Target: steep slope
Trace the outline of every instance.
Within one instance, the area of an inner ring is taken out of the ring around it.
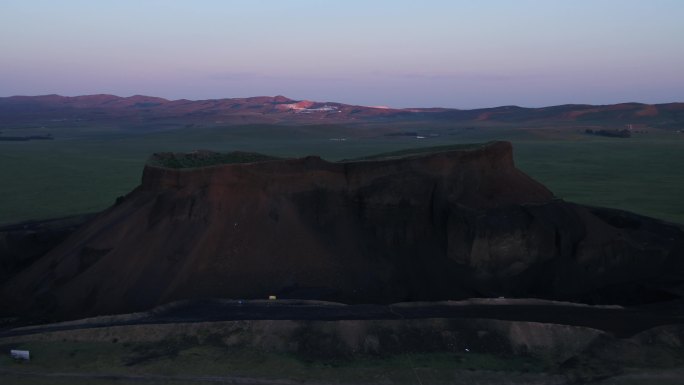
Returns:
[[[39,261],[5,284],[2,289],[4,310],[63,318],[141,310],[179,299],[216,297],[231,298],[263,298],[273,293],[282,297],[335,300],[345,302],[389,302],[499,296],[529,296],[596,302],[642,303],[675,297],[684,280],[684,234],[680,228],[644,218],[610,210],[586,208],[555,199],[550,191],[513,167],[511,143],[497,142],[476,147],[335,163],[315,157],[217,165],[198,168],[173,169],[150,164],[145,168],[141,185],[118,204],[104,212]],[[252,159],[241,154],[234,161]]]
[[[25,222],[13,225],[0,226],[0,282],[3,282],[54,248],[62,242],[78,228],[95,216],[91,214],[82,215],[42,221]]]

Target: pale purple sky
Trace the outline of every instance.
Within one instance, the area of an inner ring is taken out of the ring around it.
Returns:
[[[684,101],[684,0],[580,0],[568,1],[536,0],[445,1],[359,0],[336,1],[306,0],[192,0],[129,0],[107,1],[77,0],[2,0],[0,10],[0,96],[58,93],[64,95],[108,93],[124,96],[141,94],[171,98],[199,99],[281,94],[292,98],[369,105],[472,108],[503,105],[542,106],[569,103],[605,104],[632,101],[651,103]]]

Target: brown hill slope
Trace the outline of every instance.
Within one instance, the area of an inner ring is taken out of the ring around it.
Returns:
[[[355,302],[389,302],[499,296],[540,297],[590,302],[637,303],[673,298],[684,281],[684,233],[676,226],[612,210],[592,209],[556,200],[550,191],[514,167],[511,143],[497,142],[471,148],[330,164],[318,157],[225,164],[189,169],[146,166],[141,186],[2,287],[3,308],[18,313],[28,312],[60,318],[137,311],[179,299],[216,297],[231,298],[263,298],[269,295]],[[237,153],[234,162],[260,160]],[[166,164],[169,156],[157,158],[157,164]]]
[[[120,97],[112,95],[90,95],[71,97],[54,95],[0,97],[0,128],[28,122],[63,120],[106,121],[113,120],[156,121],[160,119],[172,119],[187,122],[219,122],[225,124],[274,123],[357,123],[379,121],[402,121],[425,120],[471,122],[487,121],[500,124],[560,124],[571,122],[596,124],[622,128],[627,124],[680,129],[684,126],[684,103],[655,104],[625,103],[610,105],[564,105],[539,108],[527,108],[512,106],[466,110],[443,108],[413,108],[401,109],[352,105],[333,102],[320,102],[304,100],[293,100],[283,96],[192,100],[169,100],[161,98],[137,95],[129,97]]]

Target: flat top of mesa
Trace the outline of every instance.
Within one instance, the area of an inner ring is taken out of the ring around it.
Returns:
[[[284,158],[253,152],[236,151],[224,153],[206,150],[199,150],[186,153],[178,152],[163,152],[154,154],[148,159],[147,166],[175,169],[184,169],[205,167],[228,164],[239,164],[286,160],[292,158]],[[509,142],[495,141],[483,143],[456,144],[440,146],[422,147],[401,150],[342,160],[337,163],[371,161],[379,161],[426,156],[438,153],[470,151],[504,145],[511,146]]]

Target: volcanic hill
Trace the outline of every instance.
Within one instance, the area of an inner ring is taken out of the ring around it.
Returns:
[[[534,297],[590,303],[637,304],[680,298],[684,292],[684,231],[678,226],[616,210],[587,207],[556,199],[549,190],[514,167],[511,143],[494,142],[480,145],[446,147],[386,154],[357,160],[330,162],[314,156],[297,159],[278,159],[250,153],[219,154],[210,152],[156,154],[144,169],[141,185],[88,223],[47,254],[6,282],[1,288],[2,308],[11,313],[53,317],[59,319],[138,311],[182,299],[217,298],[264,298],[271,295],[287,298],[330,300],[349,303],[388,303],[406,301],[458,299],[476,297]]]

